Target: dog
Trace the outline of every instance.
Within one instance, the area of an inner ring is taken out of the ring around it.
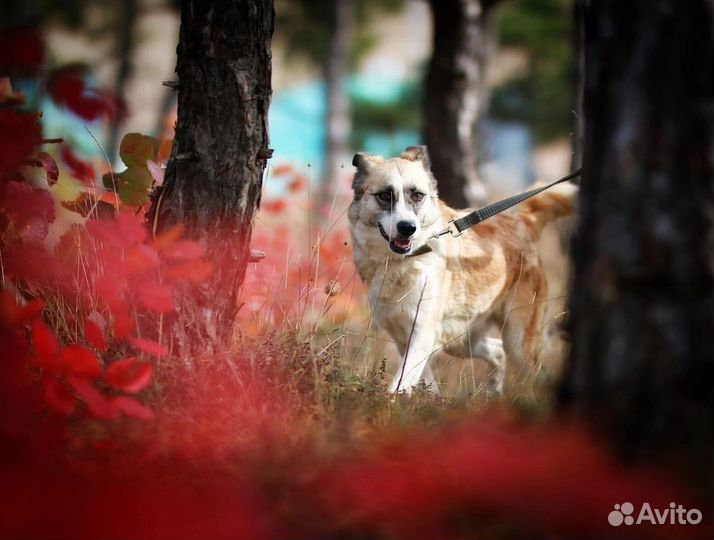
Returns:
[[[543,227],[550,221],[573,214],[577,192],[575,184],[562,184],[522,203],[517,212],[499,214],[455,237],[448,235],[432,240],[432,234],[445,229],[449,220],[461,217],[470,211],[452,209],[438,198],[437,183],[431,171],[428,150],[422,146],[410,146],[398,158],[386,159],[377,155],[358,153],[354,156],[353,200],[348,210],[356,268],[367,288],[373,319],[394,341],[401,356],[400,367],[390,386],[390,392],[410,392],[422,382],[439,391],[428,359],[439,350],[456,356],[484,358],[492,367],[487,389],[497,393],[503,393],[507,362],[521,368],[538,365],[539,344],[547,294],[547,283],[536,248]],[[502,338],[489,337],[487,333],[495,322],[502,330]]]

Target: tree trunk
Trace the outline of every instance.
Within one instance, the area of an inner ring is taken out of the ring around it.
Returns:
[[[269,156],[267,116],[271,95],[271,37],[273,32],[274,12],[272,0],[183,0],[182,5],[177,67],[179,81],[178,98],[178,118],[174,143],[163,190],[154,197],[149,218],[159,231],[182,223],[188,236],[197,239],[206,245],[208,256],[215,266],[212,280],[197,289],[193,299],[200,308],[191,310],[185,305],[180,308],[183,326],[207,338],[206,347],[230,337],[238,307],[238,295],[247,264],[253,217],[260,202],[263,173]]]
[[[125,89],[132,72],[132,57],[134,42],[134,26],[138,13],[137,0],[125,0],[122,4],[121,18],[119,24],[117,55],[119,59],[119,63],[114,90],[115,97],[122,103],[125,99]],[[112,164],[116,161],[119,149],[119,132],[123,119],[117,114],[111,121],[109,128],[109,139],[107,145],[107,152]]]
[[[441,198],[453,207],[462,208],[469,204],[483,204],[487,199],[487,190],[478,172],[479,158],[479,134],[480,120],[484,114],[486,97],[485,68],[489,45],[487,20],[492,2],[480,0],[430,0],[433,17],[433,50],[426,81],[424,109],[425,129],[425,140],[430,152],[433,171],[438,182]]]
[[[683,2],[675,0],[591,1],[585,9],[585,128],[580,227],[574,243],[575,274],[571,306],[572,351],[561,394],[563,406],[589,419],[611,434],[625,453],[634,456],[661,456],[671,453],[705,465],[701,472],[710,477],[714,424],[714,156],[714,84],[712,79],[714,26],[711,3],[706,0]]]
[[[327,96],[326,142],[324,166],[317,212],[321,213],[321,207],[331,204],[340,179],[340,165],[348,158],[349,144],[349,137],[351,129],[350,102],[348,85],[350,52],[354,31],[355,23],[354,0],[334,0],[334,4],[331,8],[333,12],[333,20],[330,43],[325,65],[325,80]]]

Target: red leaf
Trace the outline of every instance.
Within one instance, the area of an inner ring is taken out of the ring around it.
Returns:
[[[36,188],[25,182],[9,181],[5,186],[3,207],[5,212],[15,225],[16,230],[21,235],[38,223],[43,227],[44,231],[38,240],[42,240],[46,236],[49,225],[55,218],[55,212],[54,201],[50,192],[45,189]]]
[[[114,312],[123,309],[125,302],[124,303],[126,284],[124,281],[113,274],[105,274],[95,281],[95,291],[98,297]]]
[[[44,396],[51,408],[60,413],[65,415],[69,415],[73,413],[76,407],[75,398],[63,384],[54,377],[45,377]]]
[[[131,337],[129,340],[132,345],[141,352],[161,358],[167,356],[169,351],[167,347],[154,341],[135,337]]]
[[[41,315],[45,305],[44,301],[40,299],[36,299],[24,306],[18,305],[14,295],[3,288],[0,292],[0,326],[7,327],[14,327],[25,324],[27,322],[33,320]]]
[[[213,266],[210,262],[201,260],[182,263],[165,269],[163,274],[165,278],[176,280],[184,280],[195,283],[201,283],[207,280],[213,270]]]
[[[280,213],[286,210],[288,204],[283,200],[277,200],[273,201],[269,201],[261,203],[261,209],[269,212],[276,213]]]
[[[2,54],[0,58],[0,72],[13,75],[20,74],[25,75],[37,73],[44,60],[45,49],[42,37],[38,30],[26,28],[16,28],[0,32],[0,50]]]
[[[67,166],[72,177],[88,185],[92,185],[96,179],[96,173],[91,163],[80,159],[69,145],[63,144],[61,147],[60,154],[62,159]]]
[[[135,357],[130,357],[113,362],[106,371],[106,380],[110,385],[119,390],[129,393],[137,393],[146,387],[150,383],[153,373],[153,369],[152,365]]]
[[[98,360],[95,354],[87,348],[77,345],[69,345],[60,352],[59,359],[60,369],[70,374],[80,376],[93,377],[101,375],[101,368]]]
[[[126,276],[146,271],[157,267],[159,263],[159,258],[155,249],[148,245],[144,244],[138,244],[129,249],[125,256],[125,263],[122,269]]]
[[[171,313],[174,309],[174,302],[173,291],[171,287],[167,285],[163,285],[149,282],[138,285],[136,293],[139,303],[148,309],[158,313]]]
[[[22,112],[9,108],[1,108],[0,113],[0,170],[13,170],[24,162],[42,136],[42,130],[36,114]],[[5,54],[6,50],[0,48]]]
[[[58,177],[58,168],[54,158],[45,152],[41,152],[37,154],[35,159],[40,163],[41,167],[45,170],[47,178],[48,184],[51,186],[57,183]]]
[[[282,164],[272,168],[272,172],[275,177],[285,176],[293,172],[293,167],[288,164]]]
[[[108,345],[103,329],[95,322],[91,318],[86,318],[84,326],[84,331],[85,337],[89,343],[93,345],[98,351],[105,351]]]
[[[160,250],[166,249],[179,239],[183,233],[184,228],[180,223],[155,236],[151,242],[151,244],[155,249]]]
[[[125,309],[114,310],[114,334],[117,339],[124,339],[130,336],[134,330],[134,321]]]
[[[55,335],[42,319],[37,319],[33,321],[31,329],[32,342],[37,353],[43,360],[50,362],[55,360],[59,348],[59,344]]]
[[[119,410],[113,406],[113,402],[96,388],[92,384],[90,380],[83,377],[75,376],[68,376],[67,380],[85,402],[91,415],[97,418],[106,419],[112,419],[118,416]]]
[[[303,190],[307,187],[307,180],[302,176],[295,176],[297,177],[288,184],[288,190],[293,193],[299,192]]]
[[[83,70],[75,67],[68,67],[55,72],[48,83],[48,91],[53,100],[58,104],[66,107],[79,116],[87,120],[95,120],[103,116],[111,119],[120,116],[122,107],[116,99],[107,92],[95,89],[90,89],[86,87]]]
[[[133,398],[126,396],[120,396],[112,398],[112,404],[114,408],[129,417],[141,420],[151,420],[154,416],[153,411]]]
[[[176,260],[194,260],[203,256],[206,250],[197,242],[189,240],[178,240],[164,250],[163,254],[166,258]]]

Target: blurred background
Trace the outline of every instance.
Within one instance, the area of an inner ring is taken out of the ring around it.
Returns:
[[[435,17],[439,1],[409,0],[275,0],[276,24],[273,42],[273,99],[270,110],[271,145],[275,150],[272,166],[288,164],[305,174],[311,183],[349,191],[349,184],[338,177],[351,174],[351,155],[355,150],[387,155],[399,154],[407,145],[425,143],[425,102],[434,31],[452,32],[453,19]],[[572,8],[568,0],[493,0],[479,3],[483,11],[475,22],[485,51],[479,60],[477,174],[489,199],[512,193],[537,179],[551,179],[570,169],[574,120]],[[32,80],[13,79],[13,84],[28,94],[31,105],[43,110],[47,134],[66,138],[87,157],[103,161],[102,152],[82,124],[88,127],[116,166],[118,142],[127,131],[171,138],[177,93],[161,82],[173,80],[180,20],[179,2],[163,0],[90,1],[12,0],[4,10],[2,26],[39,25],[47,43],[49,66],[85,65],[89,85],[110,89],[125,105],[125,114],[109,122],[87,122],[52,104]],[[483,202],[484,192],[466,186],[467,203]],[[285,184],[267,179],[267,196],[280,193]]]

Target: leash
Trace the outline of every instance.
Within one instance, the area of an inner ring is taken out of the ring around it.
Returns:
[[[474,211],[458,219],[453,219],[448,222],[445,229],[434,234],[428,239],[437,239],[449,233],[454,238],[461,236],[465,230],[475,226],[483,221],[527,200],[532,197],[541,193],[546,190],[559,184],[580,176],[583,168],[581,168],[549,184],[496,202]],[[412,254],[406,256],[409,257],[424,254],[433,250],[425,244],[421,247]]]

